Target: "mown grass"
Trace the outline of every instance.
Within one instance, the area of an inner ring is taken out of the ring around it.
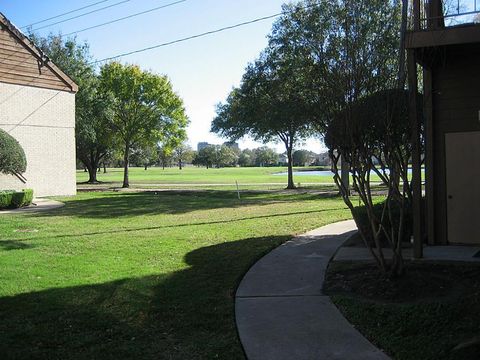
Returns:
[[[232,191],[203,191],[197,192],[122,193],[84,193],[72,198],[63,199],[67,206],[50,212],[26,215],[1,215],[0,220],[0,352],[2,359],[238,359],[244,357],[235,329],[233,295],[240,280],[249,267],[264,254],[294,235],[332,222],[349,218],[350,214],[339,198],[305,193],[243,193],[241,202]]]
[[[227,184],[235,185],[236,180],[240,185],[249,184],[277,184],[285,187],[287,183],[287,175],[274,175],[276,174],[286,172],[288,168],[282,167],[230,168],[210,169],[189,166],[180,170],[176,167],[162,169],[158,167],[153,167],[146,170],[142,168],[130,168],[129,171],[131,185],[142,184]],[[106,174],[102,171],[98,173],[98,180],[104,182],[120,183],[123,179],[123,169],[118,168],[108,169]],[[300,176],[294,176],[295,183],[333,183],[333,176],[305,175]],[[88,180],[88,174],[83,171],[77,171],[77,182],[84,182]],[[306,168],[296,168],[295,171],[306,170]],[[307,168],[311,170],[316,168]]]
[[[327,276],[327,292],[349,321],[371,341],[384,350],[395,360],[475,360],[480,359],[480,264],[442,263],[415,263],[407,265],[407,273],[403,278],[392,280],[382,278],[373,265],[335,263],[330,266]]]

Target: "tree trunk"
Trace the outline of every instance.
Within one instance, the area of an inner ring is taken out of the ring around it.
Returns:
[[[103,166],[104,171],[102,172],[107,173],[106,166],[105,162],[104,161]]]
[[[182,170],[182,161],[180,160],[178,164],[179,164],[179,170]]]
[[[97,175],[96,166],[86,166],[86,170],[87,169],[89,174],[89,178],[88,183],[97,183]]]
[[[287,151],[288,165],[287,163],[288,169],[288,182],[287,189],[295,189],[295,186],[293,180],[293,161],[292,150],[292,146],[287,146]]]
[[[148,167],[148,165],[144,165],[144,170],[146,171]]]
[[[129,144],[126,144],[125,146],[124,161],[124,176],[122,188],[129,188],[129,152],[130,148]]]
[[[345,162],[344,156],[341,156],[341,180],[346,190],[346,192],[350,197],[350,176],[349,169],[350,167],[346,160]]]

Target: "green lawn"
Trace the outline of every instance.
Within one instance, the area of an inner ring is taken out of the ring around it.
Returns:
[[[288,171],[286,167],[229,168],[212,169],[200,168],[190,166],[180,170],[177,167],[164,169],[155,167],[145,170],[142,168],[130,168],[129,172],[131,185],[155,184],[230,184],[234,187],[236,180],[241,186],[247,184],[278,184],[279,187],[285,187],[287,183],[287,175],[276,175],[274,174]],[[102,171],[98,174],[98,181],[111,182],[120,184],[123,179],[123,169],[116,168],[114,169],[108,169],[105,175]],[[300,176],[294,176],[295,183],[333,183],[333,176],[305,175]],[[77,182],[84,182],[88,180],[88,174],[83,171],[77,171]],[[296,170],[305,169],[303,168],[297,168]]]
[[[0,353],[3,359],[240,359],[244,356],[235,330],[233,294],[240,280],[249,267],[264,254],[294,235],[350,216],[341,199],[311,194],[278,192],[270,193],[244,193],[241,203],[234,192],[224,191],[125,193],[83,193],[75,197],[64,199],[66,207],[51,212],[26,215],[1,215],[0,221]]]
[[[480,360],[480,263],[450,263],[442,262],[436,263],[424,262],[412,263],[406,262],[407,272],[401,279],[387,280],[379,276],[376,266],[363,263],[330,263],[325,289],[332,299],[349,321],[371,341],[389,354],[395,360]]]

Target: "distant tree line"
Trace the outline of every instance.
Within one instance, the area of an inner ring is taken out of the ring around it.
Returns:
[[[163,147],[160,143],[153,147],[133,149],[131,156],[130,165],[138,167],[143,167],[146,171],[149,167],[156,166],[164,168],[177,167],[181,170],[186,164],[191,165],[209,168],[238,167],[260,167],[283,166],[287,165],[286,155],[277,153],[274,149],[264,146],[258,148],[241,150],[227,145],[209,145],[199,151],[194,151],[188,144],[182,143],[177,146],[172,148]],[[319,154],[306,150],[296,150],[293,154],[293,162],[294,166],[330,166],[327,154]],[[112,157],[106,157],[103,165],[110,167],[121,167],[123,163],[122,157],[118,153]]]

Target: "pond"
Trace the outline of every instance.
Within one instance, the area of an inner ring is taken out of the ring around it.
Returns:
[[[333,174],[330,170],[316,171],[310,171],[306,170],[308,171],[294,171],[293,174],[295,176],[333,176]],[[289,174],[286,172],[282,172],[280,173],[276,173],[272,175],[285,176]]]
[[[333,176],[333,172],[329,170],[320,170],[322,171],[317,170],[313,171],[305,170],[303,171],[294,171],[293,174],[295,176],[326,176],[331,177]],[[282,172],[273,174],[274,175],[282,176],[286,176],[289,174],[286,172]],[[409,167],[408,172],[410,174],[412,173],[412,169],[410,168]],[[372,170],[371,173],[373,175],[375,174]]]

